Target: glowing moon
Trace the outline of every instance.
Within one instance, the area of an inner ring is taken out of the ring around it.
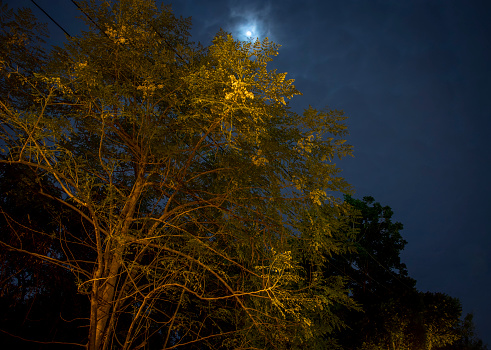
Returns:
[[[252,36],[252,32],[250,30],[246,32],[246,34],[248,37]]]

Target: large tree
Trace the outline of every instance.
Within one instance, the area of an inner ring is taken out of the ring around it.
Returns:
[[[420,292],[415,287],[416,281],[409,277],[405,264],[401,262],[400,254],[406,243],[400,232],[404,226],[400,223],[392,221],[393,211],[389,206],[383,206],[371,197],[365,197],[361,200],[346,195],[345,199],[355,210],[355,225],[357,232],[353,243],[356,248],[356,254],[332,257],[327,265],[326,273],[346,276],[350,279],[348,284],[353,300],[361,305],[363,312],[346,311],[346,322],[350,328],[340,333],[340,342],[347,349],[389,349],[394,350],[413,349],[433,349],[451,344],[458,339],[458,327],[461,314],[461,305],[459,300],[442,293]]]
[[[59,212],[47,211],[58,227],[31,228],[29,221],[13,222],[10,228],[32,235],[32,241],[51,236],[59,254],[26,250],[21,241],[2,240],[3,249],[25,254],[66,269],[75,276],[78,291],[87,295],[90,305],[86,348],[91,349],[176,348],[273,348],[321,346],[326,333],[342,323],[333,312],[333,305],[352,305],[341,277],[321,275],[324,254],[340,254],[347,250],[350,230],[327,230],[322,223],[348,220],[348,207],[331,194],[350,191],[333,160],[350,154],[351,147],[343,143],[346,129],[342,112],[307,108],[302,115],[291,111],[287,101],[299,93],[286,75],[267,68],[268,62],[277,54],[278,46],[268,40],[241,43],[225,32],[218,32],[211,46],[205,49],[189,41],[189,20],[175,18],[168,7],[157,8],[151,0],[94,1],[81,3],[90,30],[53,51],[47,63],[38,71],[19,70],[3,59],[1,79],[21,81],[28,104],[14,103],[11,96],[2,91],[0,112],[2,147],[1,162],[7,167],[22,167],[32,178],[34,201],[58,204]],[[306,254],[316,262],[314,274],[301,263]]]

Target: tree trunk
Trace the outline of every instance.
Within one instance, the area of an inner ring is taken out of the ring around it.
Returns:
[[[104,254],[107,258],[104,271],[99,278],[94,278],[94,283],[98,284],[97,292],[92,294],[92,298],[91,303],[92,307],[91,312],[91,329],[90,331],[91,339],[88,350],[103,350],[108,348],[110,342],[113,323],[109,321],[113,312],[113,307],[115,303],[116,288],[120,269],[122,265],[122,260],[124,252],[124,242],[131,225],[138,201],[143,189],[144,177],[144,168],[142,165],[139,170],[135,184],[122,211],[122,222],[121,229],[118,233],[119,239],[111,239],[106,246],[106,252],[99,251],[99,254]]]

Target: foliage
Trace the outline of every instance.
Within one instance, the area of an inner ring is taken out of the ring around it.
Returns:
[[[268,40],[241,43],[225,32],[218,32],[211,46],[206,49],[189,41],[189,20],[175,18],[168,7],[157,8],[152,1],[123,0],[115,2],[87,1],[82,4],[90,30],[53,51],[46,64],[33,71],[18,69],[10,62],[2,61],[2,80],[22,87],[19,104],[2,89],[1,134],[3,146],[1,162],[8,168],[29,172],[33,205],[40,204],[49,223],[35,228],[20,220],[33,241],[50,238],[57,254],[24,249],[24,241],[1,241],[4,248],[62,267],[74,275],[78,292],[87,296],[90,303],[86,340],[88,349],[171,348],[318,348],[330,341],[325,335],[343,324],[333,309],[353,306],[341,277],[323,277],[324,256],[348,252],[351,231],[338,229],[349,208],[330,193],[350,191],[333,160],[351,154],[351,147],[345,144],[346,129],[341,111],[307,109],[301,116],[290,109],[287,101],[299,93],[290,79],[267,66],[279,47]],[[20,234],[20,226],[12,225],[13,234]],[[22,58],[27,47],[16,48]],[[311,264],[301,259],[308,254]]]
[[[458,338],[454,343],[445,345],[439,349],[446,350],[487,350],[488,346],[480,339],[478,337],[476,333],[474,324],[473,319],[473,314],[471,313],[466,315],[459,325],[457,330]]]
[[[63,256],[63,251],[52,233],[56,232],[61,223],[63,209],[58,203],[48,200],[38,193],[39,189],[56,196],[59,192],[50,181],[39,176],[35,169],[16,165],[9,165],[0,163],[0,243],[0,306],[2,313],[0,320],[0,341],[5,348],[26,347],[25,339],[47,341],[55,339],[64,343],[67,348],[75,339],[82,339],[77,318],[89,316],[84,311],[84,300],[77,294],[72,274],[59,265],[45,263],[37,256]],[[40,72],[47,57],[43,50],[44,38],[47,32],[44,25],[38,23],[29,9],[20,9],[15,12],[0,2],[0,91],[2,111],[17,109],[29,109],[34,102],[32,96],[26,86],[26,77]],[[6,138],[2,138],[0,146],[3,151],[2,159],[5,159]],[[37,343],[30,343],[39,348],[49,348]],[[63,219],[63,225],[67,225],[69,220],[68,216]],[[77,223],[72,223],[72,230]],[[63,320],[70,320],[69,324]]]
[[[346,202],[359,212],[359,219],[356,226],[359,231],[356,241],[357,253],[350,258],[350,265],[353,266],[352,283],[353,292],[357,294],[378,293],[391,293],[387,288],[414,287],[414,281],[409,278],[406,266],[401,262],[400,254],[407,242],[402,238],[400,231],[404,228],[400,222],[392,222],[393,210],[388,206],[382,206],[369,196],[365,197],[361,200],[355,199],[349,196],[345,196]]]
[[[382,206],[371,197],[364,197],[362,201],[346,195],[345,200],[356,210],[355,225],[357,233],[353,240],[358,252],[349,256],[343,255],[334,256],[329,262],[326,274],[347,276],[349,280],[348,285],[353,299],[363,307],[363,313],[348,310],[344,317],[349,328],[338,335],[341,344],[348,349],[431,349],[454,343],[458,338],[458,325],[461,312],[461,306],[458,300],[441,293],[423,293],[416,290],[414,280],[408,276],[406,266],[400,261],[400,253],[406,243],[399,232],[403,227],[401,223],[392,222],[393,211],[387,206]]]
[[[15,108],[28,108],[32,101],[32,97],[25,88],[26,81],[25,74],[31,75],[39,71],[43,63],[47,57],[43,49],[44,39],[47,35],[46,26],[38,22],[35,18],[30,9],[20,9],[15,12],[0,1],[0,39],[2,43],[0,50],[0,65],[2,69],[0,76],[0,89],[2,98],[1,102],[6,103]]]

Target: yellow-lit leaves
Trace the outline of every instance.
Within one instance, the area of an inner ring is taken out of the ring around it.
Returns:
[[[271,336],[280,338],[306,337],[318,317],[304,310],[328,309],[328,302],[340,302],[330,291],[314,296],[312,289],[322,276],[313,282],[305,279],[298,255],[307,254],[312,262],[322,261],[323,253],[341,251],[331,239],[336,229],[333,217],[318,218],[329,191],[346,189],[335,165],[327,162],[333,155],[349,152],[340,137],[346,132],[340,114],[309,109],[301,116],[289,110],[288,100],[299,93],[286,75],[267,68],[267,64],[278,52],[278,46],[268,41],[240,42],[221,32],[206,51],[192,45],[185,36],[186,28],[168,12],[157,13],[150,0],[103,1],[103,8],[87,5],[87,13],[98,22],[97,27],[58,51],[48,76],[40,78],[50,93],[61,92],[60,101],[49,101],[62,106],[63,116],[43,112],[49,98],[43,98],[36,111],[21,118],[11,113],[19,136],[13,141],[23,143],[22,153],[33,165],[40,165],[55,178],[67,196],[90,209],[91,217],[85,212],[80,212],[94,229],[85,231],[100,234],[103,242],[116,248],[104,249],[90,245],[103,261],[108,255],[114,262],[139,256],[149,257],[138,278],[107,285],[117,288],[114,295],[133,295],[135,305],[169,300],[172,307],[181,303],[181,295],[196,298],[198,310],[207,320],[209,307],[229,298],[249,316],[248,320],[262,326],[273,320],[278,324]],[[190,341],[200,341],[200,330],[178,320],[189,310],[185,305],[176,318],[176,328],[198,336]],[[283,317],[305,331],[285,331]],[[105,268],[101,280],[114,277]],[[116,305],[115,300],[104,300],[104,305]],[[73,128],[65,138],[63,132],[72,124]],[[342,294],[343,286],[330,288]],[[152,286],[136,289],[151,280]],[[154,321],[135,317],[135,322]],[[94,276],[91,265],[87,276]],[[182,287],[185,292],[173,294]],[[123,311],[115,306],[115,314]]]
[[[310,197],[313,203],[320,206],[324,200],[325,201],[327,198],[327,196],[325,191],[318,189],[316,189],[310,192]]]
[[[268,161],[262,154],[262,150],[258,149],[256,153],[257,154],[252,157],[252,162],[255,164],[253,165],[260,166],[264,165],[269,162]]]
[[[254,94],[251,92],[247,90],[247,84],[242,81],[238,79],[233,75],[230,75],[231,85],[231,91],[226,93],[225,95],[225,99],[228,100],[232,100],[235,102],[242,102],[246,100],[247,98],[252,99],[254,98]],[[228,89],[224,89],[225,92]]]
[[[50,77],[39,74],[35,74],[35,76],[45,83],[51,88],[60,92],[63,94],[70,94],[72,93],[72,89],[66,84],[62,82],[62,80],[58,77]]]
[[[105,32],[108,36],[111,39],[116,43],[120,44],[124,44],[127,40],[124,36],[125,26],[122,26],[119,34],[118,31],[112,28],[108,28]]]
[[[312,142],[314,141],[314,137],[313,135],[309,135],[309,136],[305,138],[301,138],[301,139],[297,141],[297,150],[301,153],[312,153],[312,149],[316,146],[316,143]]]
[[[137,88],[137,90],[141,90],[143,93],[144,98],[145,98],[154,94],[155,90],[162,89],[163,89],[164,85],[162,84],[156,84],[149,82],[145,81],[143,85],[139,85]]]

